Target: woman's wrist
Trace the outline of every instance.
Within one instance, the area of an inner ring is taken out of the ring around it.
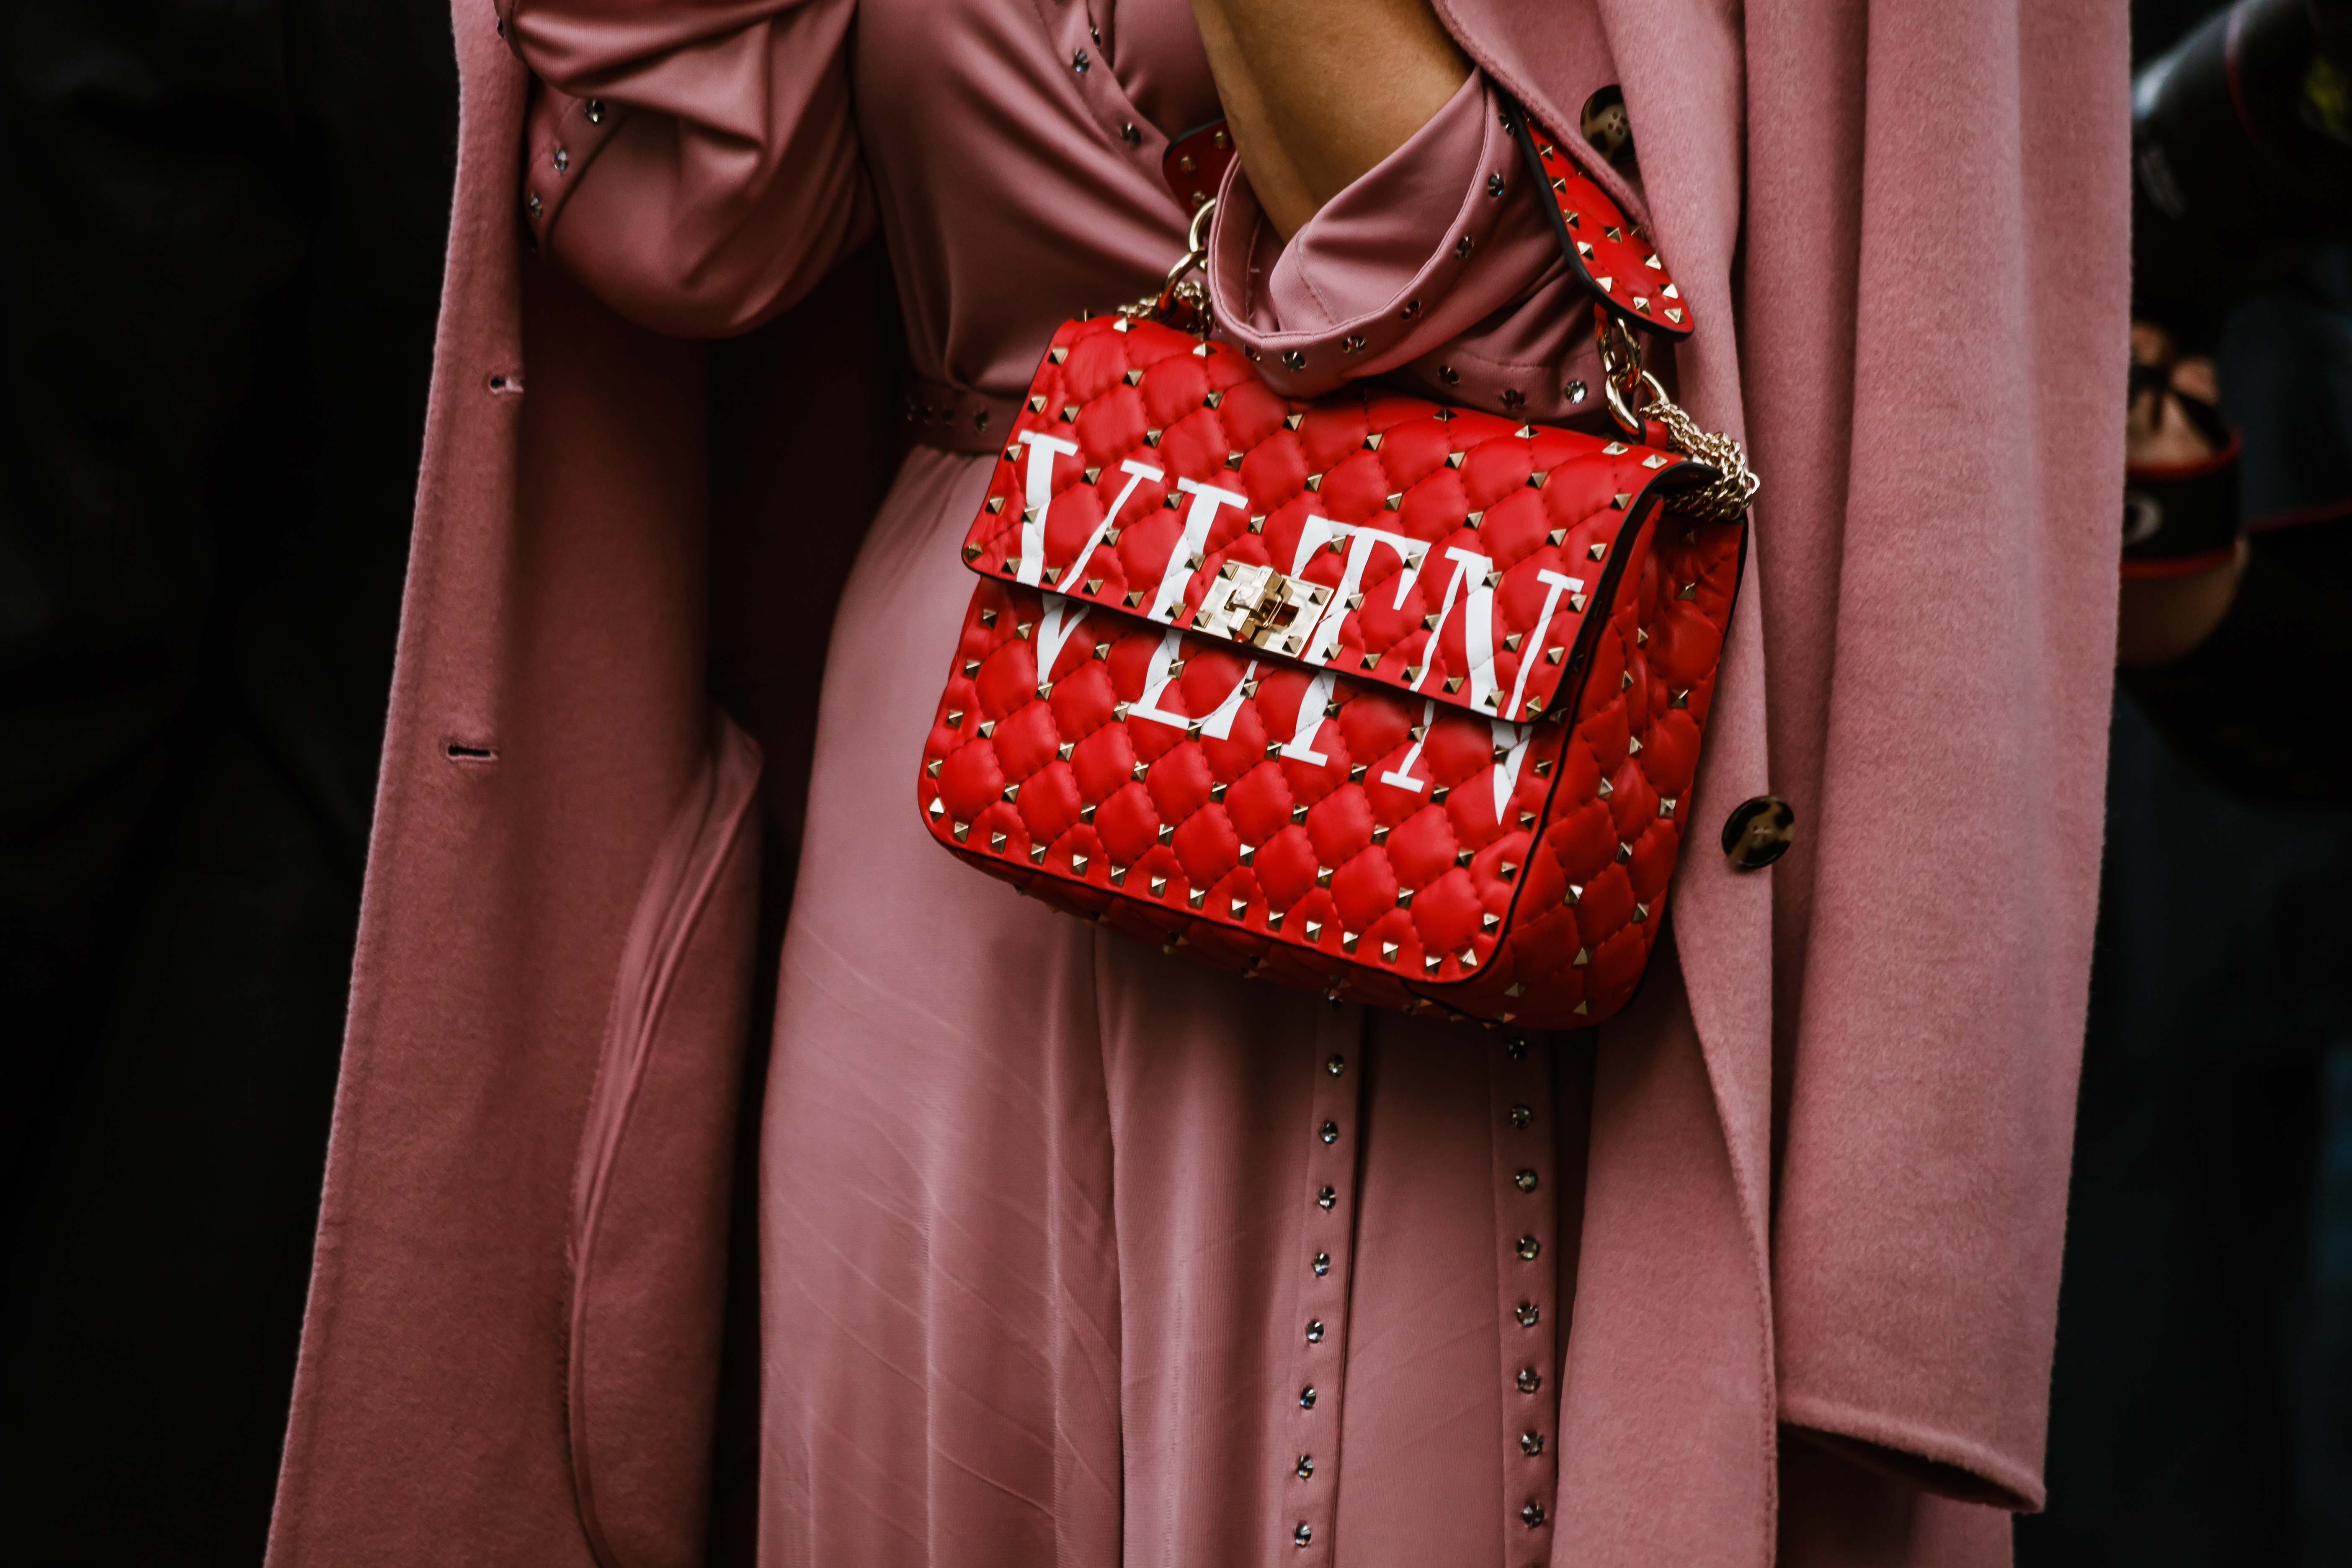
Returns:
[[[1194,14],[1246,175],[1270,223],[1286,237],[1298,229],[1328,201],[1396,150],[1451,100],[1472,67],[1424,0],[1192,0]]]

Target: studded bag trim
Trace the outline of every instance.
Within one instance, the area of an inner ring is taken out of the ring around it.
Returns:
[[[1360,384],[1308,402],[1276,395],[1240,352],[1134,309],[1063,324],[1044,356],[961,551],[978,583],[925,749],[917,805],[945,848],[1056,906],[1220,968],[1381,1005],[1528,1027],[1583,1026],[1611,1016],[1633,994],[1663,916],[1747,542],[1745,511],[1718,521],[1684,513],[1725,479],[1637,416],[1621,437],[1538,426]],[[1671,337],[1689,332],[1688,313],[1655,251],[1540,125],[1513,126],[1559,214],[1562,243],[1602,317]]]

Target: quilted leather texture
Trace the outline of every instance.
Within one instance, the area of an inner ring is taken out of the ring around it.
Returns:
[[[1662,919],[1744,551],[1746,522],[1694,523],[1666,511],[1673,489],[1713,476],[1674,453],[1359,388],[1304,405],[1273,394],[1238,352],[1144,321],[1108,318],[1065,323],[1045,357],[963,549],[979,579],[926,747],[917,804],[943,847],[1060,907],[1220,967],[1387,1005],[1528,1027],[1572,1027],[1605,1019],[1633,995]],[[1283,619],[1238,642],[1213,609],[1238,582],[1288,582]]]
[[[1490,717],[1523,720],[1546,710],[1566,671],[1567,651],[1608,559],[1610,535],[1651,484],[1685,460],[1674,453],[1362,390],[1296,405],[1272,392],[1236,350],[1150,322],[1112,318],[1065,324],[1042,364],[963,553],[974,571],[1128,611],[1155,622],[1194,626],[1227,565],[1259,565],[1328,591],[1336,605],[1316,617],[1307,603],[1286,625],[1313,627],[1276,651]]]

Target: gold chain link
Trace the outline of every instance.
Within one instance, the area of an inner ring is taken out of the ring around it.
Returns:
[[[1742,446],[1730,436],[1707,431],[1670,398],[1661,382],[1643,367],[1639,342],[1622,321],[1596,310],[1599,346],[1607,404],[1613,417],[1637,439],[1645,437],[1644,419],[1663,424],[1674,448],[1717,471],[1717,479],[1698,490],[1676,495],[1669,504],[1674,512],[1706,521],[1727,521],[1745,511],[1760,488],[1760,479],[1749,469]],[[1644,393],[1647,403],[1636,405]]]
[[[1727,521],[1745,512],[1760,487],[1760,479],[1749,469],[1742,447],[1733,437],[1703,429],[1688,413],[1664,396],[1652,377],[1653,400],[1645,411],[1665,426],[1674,447],[1716,470],[1720,477],[1701,489],[1676,496],[1668,504],[1674,512],[1708,521]]]

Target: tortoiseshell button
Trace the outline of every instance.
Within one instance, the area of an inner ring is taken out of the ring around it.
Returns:
[[[1767,795],[1749,798],[1736,808],[1726,820],[1721,837],[1723,849],[1735,869],[1745,871],[1764,868],[1786,853],[1793,837],[1794,812],[1782,798]]]
[[[1595,91],[1585,102],[1580,117],[1580,131],[1589,144],[1612,163],[1633,162],[1634,154],[1633,135],[1621,86],[1612,83]]]

